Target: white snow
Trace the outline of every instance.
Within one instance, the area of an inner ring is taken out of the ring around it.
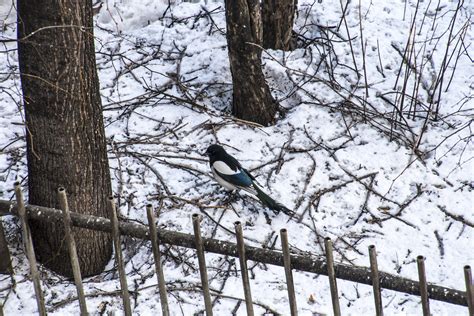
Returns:
[[[474,107],[473,21],[474,1],[464,1],[453,27],[456,38],[449,45],[460,52],[451,84],[446,92],[458,53],[449,62],[439,106],[441,121],[429,122],[420,142],[418,157],[406,143],[415,143],[423,127],[425,112],[405,123],[414,133],[398,129],[401,141],[394,141],[352,112],[342,111],[343,100],[351,96],[356,108],[364,98],[373,106],[366,109],[391,117],[394,108],[379,96],[395,102],[394,90],[403,90],[405,66],[396,82],[403,55],[417,1],[360,1],[369,95],[365,94],[359,19],[359,1],[348,3],[346,19],[358,69],[362,77],[358,83],[354,64],[344,23],[336,30],[341,20],[341,4],[337,1],[298,1],[299,12],[294,29],[313,43],[290,52],[266,50],[263,54],[264,72],[274,95],[289,112],[272,127],[257,127],[233,119],[231,115],[232,89],[225,34],[224,2],[137,1],[106,0],[95,20],[96,50],[114,190],[122,216],[146,224],[145,204],[152,203],[157,209],[159,196],[176,196],[181,199],[166,198],[158,216],[159,228],[192,233],[191,213],[202,213],[202,236],[235,242],[233,222],[242,221],[247,245],[260,246],[275,243],[275,248],[280,250],[279,230],[287,227],[292,250],[322,256],[324,236],[333,238],[336,262],[368,267],[368,245],[377,246],[379,268],[383,271],[417,280],[416,256],[425,255],[428,282],[464,291],[463,265],[474,266],[473,153],[471,124]],[[16,46],[15,42],[1,42],[0,50],[0,199],[12,199],[14,180],[27,180],[23,118]],[[429,104],[427,90],[441,67],[448,42],[449,27],[457,5],[456,0],[424,1],[418,3],[414,48],[417,66],[425,64],[417,97],[425,105]],[[230,207],[200,207],[195,205],[222,206],[228,195],[212,178],[207,159],[203,154],[208,145],[217,142],[225,145],[227,151],[238,159],[276,199],[303,216],[301,223],[264,209],[258,202],[246,196],[236,198]],[[173,315],[191,315],[204,310],[197,259],[193,250],[163,245],[165,279],[168,283],[170,307]],[[138,292],[132,301],[135,315],[152,315],[160,311],[150,242],[123,238],[129,289]],[[8,276],[0,276],[0,299],[6,315],[34,313],[37,309],[27,263],[21,244],[19,222],[7,216],[4,220],[13,257],[15,288]],[[211,288],[223,295],[214,306],[216,315],[230,315],[243,295],[238,259],[206,253]],[[252,271],[250,281],[257,314],[264,314],[266,306],[286,316],[289,312],[283,268],[249,262]],[[333,314],[327,277],[294,271],[298,308],[302,315]],[[103,305],[107,313],[122,310],[118,276],[112,259],[103,274],[84,280],[89,311],[97,314]],[[77,293],[72,283],[40,267],[47,307],[52,315],[78,314],[78,300],[57,306]],[[347,315],[375,314],[371,287],[338,280],[342,314]],[[386,315],[422,314],[419,297],[383,290],[382,297]],[[0,2],[0,41],[16,37],[16,14],[12,2]],[[458,315],[467,313],[467,308],[430,300],[432,315]],[[327,86],[329,57],[334,63],[338,62],[333,75],[341,87],[333,88]],[[406,90],[411,97],[415,80],[412,72]],[[391,126],[381,117],[373,120],[389,131]],[[235,313],[245,315],[243,302]],[[463,42],[458,42],[461,32],[466,32]],[[327,33],[332,44],[324,46]]]

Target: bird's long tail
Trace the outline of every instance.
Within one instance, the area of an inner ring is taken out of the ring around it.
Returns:
[[[256,195],[263,204],[269,208],[276,212],[282,212],[288,215],[289,216],[293,216],[295,213],[291,210],[286,207],[282,204],[276,201],[267,194],[254,182],[253,181],[253,186],[255,189],[257,193]]]

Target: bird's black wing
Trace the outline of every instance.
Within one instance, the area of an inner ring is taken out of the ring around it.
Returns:
[[[222,161],[226,163],[230,168],[236,171],[243,168],[242,167],[241,164],[232,156],[227,153],[225,153],[225,155],[221,158],[223,158]]]
[[[241,170],[240,172],[233,174],[230,175],[219,172],[219,170],[215,169],[214,170],[218,175],[220,177],[233,185],[240,187],[251,187],[252,185],[252,180],[244,170]]]

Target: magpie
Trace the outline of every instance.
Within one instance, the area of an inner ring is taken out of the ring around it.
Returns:
[[[232,156],[227,153],[222,146],[214,144],[206,149],[206,153],[209,157],[210,166],[214,177],[219,184],[229,191],[239,190],[243,190],[257,197],[262,203],[264,205],[277,213],[280,211],[290,216],[294,216],[294,212],[276,201],[266,194],[257,182],[255,178],[249,171],[242,167],[240,163]]]

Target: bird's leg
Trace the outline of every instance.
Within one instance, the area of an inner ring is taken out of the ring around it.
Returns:
[[[232,202],[235,201],[238,195],[238,192],[235,190],[231,191],[227,194],[227,195],[223,202],[223,204],[227,204]]]

